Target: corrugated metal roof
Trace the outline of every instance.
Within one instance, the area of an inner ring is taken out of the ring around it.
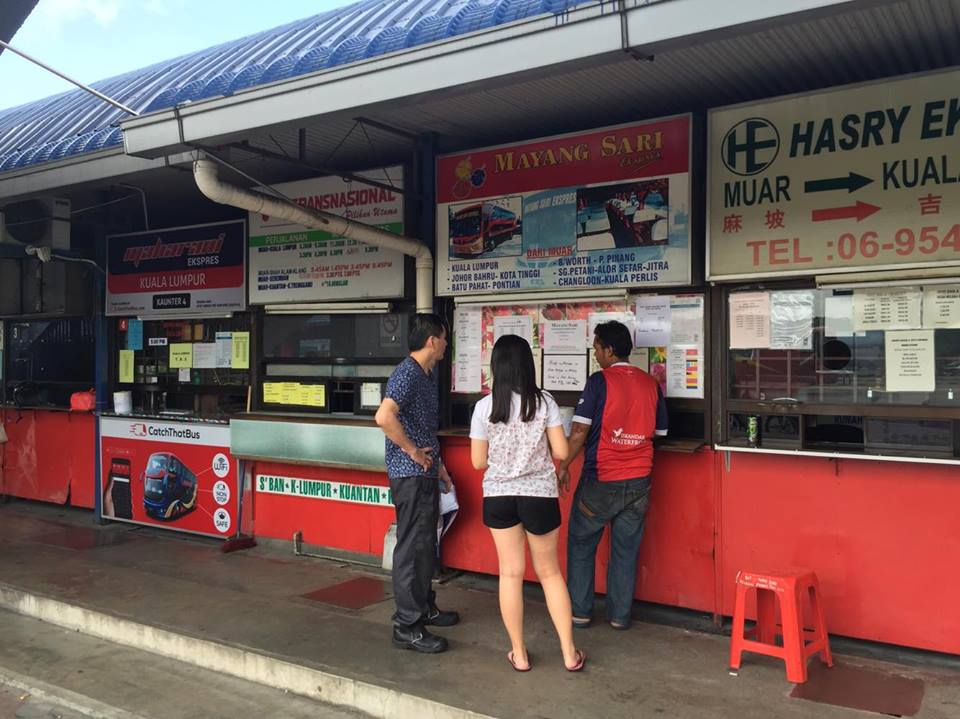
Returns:
[[[702,112],[713,107],[960,65],[960,11],[960,0],[900,0],[852,7],[848,11],[776,27],[746,28],[742,33],[658,50],[653,61],[639,62],[624,54],[600,64],[576,67],[531,78],[508,78],[495,86],[471,87],[455,93],[440,93],[378,108],[364,108],[364,116],[413,133],[432,131],[439,136],[441,151],[452,151],[686,112]],[[410,151],[407,142],[392,142],[387,135],[374,136],[375,146],[361,133],[350,133],[353,122],[350,115],[323,118],[322,124],[308,129],[306,155],[327,166],[362,167],[401,160]],[[295,155],[299,140],[296,128],[278,127],[251,131],[245,138],[259,147],[281,147]]]
[[[358,3],[92,84],[94,88],[143,114],[210,97],[233,94],[247,88],[342,65],[543,14],[557,13],[595,0],[363,0]],[[119,145],[123,137],[117,123],[126,117],[123,112],[78,89],[0,112],[0,172],[7,171]]]

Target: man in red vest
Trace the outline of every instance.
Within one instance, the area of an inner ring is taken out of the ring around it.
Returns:
[[[606,611],[608,623],[617,630],[629,628],[635,589],[638,557],[649,500],[650,478],[653,462],[653,436],[667,434],[667,407],[659,385],[647,372],[628,363],[633,346],[629,329],[619,321],[598,324],[595,331],[594,353],[601,370],[589,377],[573,417],[569,458],[561,463],[559,476],[562,488],[569,487],[569,465],[582,448],[586,448],[583,468],[571,511],[568,535],[568,586],[572,602],[574,626],[587,627],[592,620],[596,550],[605,526],[611,525],[611,551],[608,565]]]

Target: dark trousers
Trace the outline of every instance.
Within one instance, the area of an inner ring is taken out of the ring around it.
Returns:
[[[439,515],[439,490],[437,477],[416,476],[389,479],[397,520],[396,542],[393,558],[393,586],[396,609],[392,619],[395,625],[408,627],[419,624],[435,600],[435,594],[431,588],[437,553],[437,527]]]

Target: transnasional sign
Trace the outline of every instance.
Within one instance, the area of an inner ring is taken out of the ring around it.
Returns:
[[[960,262],[960,156],[957,151],[960,122],[960,70],[832,89],[821,93],[787,97],[759,104],[720,108],[710,112],[708,271],[711,279],[838,272],[932,266]]]

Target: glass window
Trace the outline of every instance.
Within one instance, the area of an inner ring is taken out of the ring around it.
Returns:
[[[960,458],[960,307],[960,285],[848,289],[734,289],[727,292],[725,417],[723,442],[736,445],[941,458]]]
[[[730,349],[728,356],[728,398],[735,400],[829,404],[864,404],[960,406],[960,328],[914,328],[931,333],[933,339],[931,363],[925,367],[923,352],[907,358],[887,357],[887,340],[898,332],[914,330],[856,330],[852,314],[842,317],[824,314],[841,306],[853,312],[852,291],[807,290],[813,297],[813,312],[806,327],[795,330],[806,339],[796,338],[794,349],[774,349],[767,347]],[[924,375],[933,383],[930,389],[913,391],[904,388],[912,383],[901,375],[911,372],[903,362],[919,364],[913,369],[916,386],[922,384]],[[834,299],[843,300],[833,307]]]
[[[93,319],[74,319],[38,320],[26,322],[12,322],[9,326],[9,362],[8,379],[17,381],[93,383],[95,347]]]
[[[269,315],[264,318],[264,356],[269,359],[323,360],[332,358],[347,359],[375,358],[380,359],[401,359],[407,354],[406,322],[403,316],[395,314],[352,315],[319,315]]]

